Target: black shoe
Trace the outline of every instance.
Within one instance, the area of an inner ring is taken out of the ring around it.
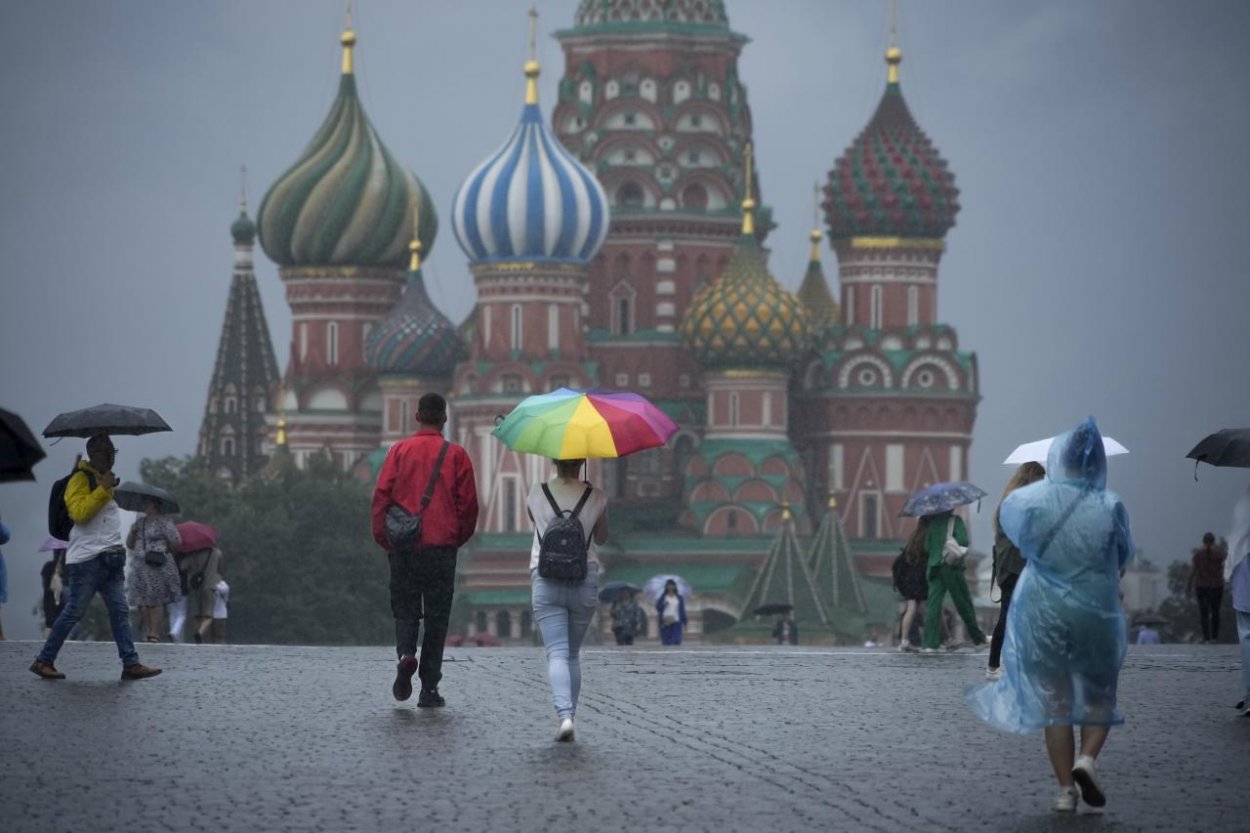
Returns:
[[[418,669],[418,662],[415,657],[407,656],[398,661],[397,672],[392,691],[395,701],[407,701],[412,696],[412,679]]]
[[[437,689],[427,689],[423,687],[418,695],[417,706],[422,708],[433,707],[441,707],[445,706],[445,700],[439,693]]]

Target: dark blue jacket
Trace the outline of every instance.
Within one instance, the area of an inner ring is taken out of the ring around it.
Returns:
[[[667,604],[667,594],[661,594],[656,603],[656,608],[659,614],[661,627],[664,625],[663,616],[665,608]],[[679,607],[679,622],[684,627],[687,623],[687,616],[684,603],[684,598],[679,592],[677,596]]]

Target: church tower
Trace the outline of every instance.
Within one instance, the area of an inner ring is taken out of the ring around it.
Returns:
[[[598,177],[612,206],[611,228],[602,253],[591,263],[584,309],[591,355],[604,386],[638,391],[659,404],[684,428],[669,448],[640,458],[607,462],[605,485],[615,501],[679,501],[684,497],[681,472],[703,428],[701,368],[681,346],[677,331],[697,292],[724,273],[740,233],[744,150],[753,133],[746,88],[738,76],[738,58],[748,38],[731,30],[722,0],[581,0],[572,27],[555,33],[564,50],[565,66],[552,123],[558,136]],[[757,231],[761,239],[772,226],[768,208],[756,209]]]
[[[292,314],[290,351],[282,393],[288,445],[296,464],[302,465],[310,454],[327,454],[344,469],[378,447],[382,438],[383,396],[374,370],[365,359],[365,344],[373,328],[396,306],[406,282],[409,247],[419,206],[419,237],[424,252],[429,253],[438,227],[433,204],[422,182],[394,159],[373,128],[358,97],[354,63],[356,36],[349,24],[341,36],[342,68],[338,93],[328,115],[297,161],[270,187],[258,212],[259,238],[266,253],[278,266]]]
[[[893,43],[886,52],[887,80],[885,91],[869,123],[828,173],[823,206],[830,243],[839,260],[840,320],[826,323],[817,333],[817,353],[803,369],[797,399],[803,416],[796,432],[812,474],[812,500],[836,496],[862,571],[886,576],[899,539],[910,533],[911,524],[898,516],[909,492],[935,482],[965,479],[978,393],[976,355],[960,351],[955,330],[937,318],[938,265],[960,206],[952,172],[911,114],[900,89],[901,50]]]
[[[235,485],[262,469],[268,460],[266,416],[269,412],[270,389],[278,380],[278,369],[254,272],[252,253],[257,229],[248,214],[245,196],[240,198],[240,214],[230,228],[235,254],[230,290],[198,443],[198,455],[216,476]]]

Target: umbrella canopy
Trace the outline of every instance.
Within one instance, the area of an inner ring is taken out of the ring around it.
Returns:
[[[1250,468],[1250,429],[1224,429],[1208,436],[1201,440],[1186,456],[1196,461],[1195,470],[1197,462],[1205,462],[1214,466]]]
[[[43,431],[43,437],[87,437],[102,433],[112,435],[139,435],[173,430],[153,409],[112,404],[102,404],[81,410],[63,413],[54,418]]]
[[[21,417],[11,412],[0,409],[0,482],[35,480],[31,470],[34,465],[44,458],[46,454]]]
[[[759,616],[769,616],[783,614],[791,612],[795,606],[790,604],[780,603],[767,603],[754,608],[753,614]]]
[[[68,548],[68,542],[62,540],[51,536],[48,536],[38,550],[38,552],[52,552],[58,550],[64,550]]]
[[[217,543],[217,534],[215,528],[208,524],[191,521],[176,525],[181,541],[180,550],[186,553],[215,548]]]
[[[603,602],[611,602],[615,601],[623,595],[630,592],[637,593],[643,589],[632,583],[622,581],[606,582],[600,589],[598,596],[599,600]]]
[[[968,481],[938,483],[913,493],[908,499],[900,513],[901,517],[918,517],[950,511],[958,507],[976,502],[988,494]]]
[[[1028,462],[1035,462],[1046,465],[1050,449],[1057,437],[1026,443],[1019,446],[1003,461],[1005,465],[1016,465]],[[1129,453],[1127,448],[1111,437],[1103,436],[1103,443],[1106,456],[1125,454]]]
[[[661,446],[677,431],[677,425],[648,400],[636,393],[598,390],[586,391],[562,388],[554,392],[526,397],[495,429],[493,434],[514,451],[531,453],[555,459],[618,458],[646,449]]]
[[[676,582],[678,591],[684,598],[689,599],[692,594],[692,588],[689,582],[676,574],[658,574],[647,580],[642,591],[642,596],[652,602],[656,601],[664,592],[667,581],[672,580]]]
[[[148,502],[156,502],[160,514],[175,514],[181,511],[179,505],[169,492],[161,488],[145,484],[127,481],[121,484],[114,492],[115,499],[119,507],[127,511],[140,512],[146,512]]]

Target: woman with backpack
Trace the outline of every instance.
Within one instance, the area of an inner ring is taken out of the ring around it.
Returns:
[[[585,459],[555,460],[556,474],[548,482],[535,484],[527,497],[527,509],[536,529],[530,561],[534,621],[540,629],[547,655],[549,680],[558,721],[557,742],[574,741],[574,720],[581,684],[580,652],[583,640],[598,603],[598,546],[607,540],[607,498],[604,492],[583,481],[580,475]]]
[[[904,606],[901,616],[899,650],[905,652],[916,650],[910,640],[910,634],[917,611],[927,598],[928,593],[927,568],[927,554],[923,525],[918,525],[907,544],[895,559],[892,570],[894,588],[903,598]]]
[[[160,642],[167,633],[164,626],[165,606],[181,598],[181,585],[175,555],[182,541],[173,521],[162,513],[158,502],[148,500],[145,504],[145,513],[132,525],[126,541],[127,548],[136,554],[131,572],[130,603],[140,608],[140,619],[146,634],[146,641],[150,643]]]
[[[991,637],[990,651],[986,673],[987,679],[996,680],[1001,676],[1000,661],[1011,597],[1018,579],[1026,563],[1019,550],[1002,530],[998,519],[1002,502],[1017,489],[1045,478],[1045,469],[1040,463],[1029,461],[1020,465],[1013,474],[1005,488],[999,506],[995,511],[993,518],[995,537],[993,548],[993,579],[1000,589],[1001,594],[999,615]]]

